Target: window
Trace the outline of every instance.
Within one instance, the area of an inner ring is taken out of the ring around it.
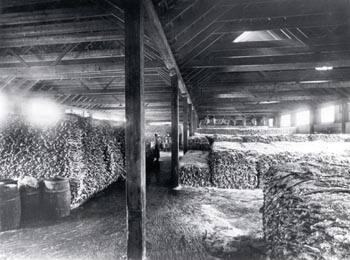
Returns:
[[[268,122],[268,126],[271,127],[275,126],[274,125],[274,119],[273,118],[269,118]]]
[[[328,107],[323,107],[321,110],[321,123],[334,123],[335,119],[335,106],[326,106]]]
[[[310,111],[306,110],[308,111],[301,111],[296,113],[296,124],[299,126],[303,125],[307,125],[310,124]]]
[[[291,115],[289,114],[284,114],[286,115],[282,115],[281,118],[281,127],[290,127],[291,125]]]

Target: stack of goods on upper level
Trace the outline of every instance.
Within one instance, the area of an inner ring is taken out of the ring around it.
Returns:
[[[124,175],[124,129],[113,126],[106,122],[96,121],[89,118],[84,118],[74,115],[68,115],[53,126],[43,128],[32,125],[19,116],[10,115],[6,123],[2,124],[0,131],[0,179],[10,178],[13,179],[21,179],[28,176],[33,177],[39,180],[45,179],[49,179],[59,176],[68,178],[70,182],[71,192],[72,197],[71,204],[72,208],[79,206],[95,194],[108,186],[120,177]]]
[[[188,149],[191,150],[209,151],[211,148],[210,139],[207,138],[209,137],[197,135],[195,136],[193,136],[189,137],[188,142]]]
[[[325,156],[317,158],[303,158],[296,163],[286,164],[271,168],[265,175],[264,182],[264,196],[263,219],[265,238],[268,242],[270,259],[302,259],[321,260],[332,259],[337,260],[350,259],[350,157],[337,156],[332,158]]]
[[[207,126],[200,128],[196,129],[197,133],[203,134],[207,134],[230,135],[283,135],[292,134],[296,132],[296,128],[294,127],[282,128],[273,128],[266,126],[243,127],[224,126],[216,125],[212,125],[214,126]]]

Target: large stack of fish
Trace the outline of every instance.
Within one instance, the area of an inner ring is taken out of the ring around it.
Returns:
[[[327,158],[323,160],[307,158],[307,161],[302,160],[297,163],[272,167],[264,176],[264,195],[263,220],[265,237],[269,245],[268,253],[271,259],[326,260],[331,259],[335,260],[350,259],[350,165],[346,158],[340,161],[335,158]]]
[[[213,134],[234,135],[287,135],[292,134],[296,132],[296,128],[295,127],[285,128],[279,128],[259,127],[219,127],[215,128],[198,128],[196,131],[201,134]]]
[[[180,182],[185,185],[197,187],[206,187],[211,186],[211,179],[210,170],[209,166],[208,161],[209,152],[205,151],[195,151],[189,150],[182,158],[179,163],[179,170]]]
[[[345,142],[341,143],[337,142],[329,142],[316,141],[312,142],[276,142],[267,144],[265,143],[248,143],[226,142],[214,142],[213,149],[209,158],[209,162],[211,167],[213,184],[218,187],[229,188],[254,188],[256,175],[258,178],[258,185],[260,188],[261,180],[268,170],[272,167],[281,163],[285,164],[302,160],[308,160],[322,162],[337,159],[349,157],[350,143]],[[253,177],[253,187],[250,183]],[[245,179],[240,176],[247,176]],[[241,182],[238,185],[237,181]]]
[[[188,140],[188,149],[190,150],[194,150],[209,151],[211,148],[210,142],[206,136],[190,136]]]
[[[210,153],[210,157],[209,161],[211,169],[212,177],[212,182],[213,186],[220,188],[239,189],[256,189],[259,185],[259,177],[258,173],[256,169],[256,159],[254,153],[249,153],[235,149],[226,149],[215,145],[215,142],[212,152]]]
[[[92,196],[109,185],[124,174],[124,130],[113,127],[105,123],[93,123],[91,119],[87,119],[72,115],[65,118],[52,127],[41,128],[30,125],[24,120],[18,116],[11,116],[0,130],[0,178],[12,178],[16,179],[30,176],[40,179],[53,177],[58,175],[70,179],[72,198],[72,207],[76,207],[80,205]]]

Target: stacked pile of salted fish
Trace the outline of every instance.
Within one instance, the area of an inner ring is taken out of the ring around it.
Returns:
[[[220,145],[220,143],[214,143],[214,144],[209,160],[212,176],[212,182],[213,186],[220,188],[239,189],[256,189],[259,185],[259,178],[258,173],[256,169],[256,154],[241,150],[237,149],[230,149],[230,147]]]
[[[124,130],[113,127],[105,123],[100,123],[93,122],[89,119],[71,115],[58,122],[55,126],[45,127],[46,128],[31,125],[19,116],[11,116],[0,130],[0,178],[9,178],[16,179],[23,178],[27,176],[38,179],[51,178],[57,176],[69,178],[71,186],[72,198],[72,207],[76,207],[80,205],[92,196],[112,183],[119,177],[124,175]]]
[[[211,181],[210,170],[209,166],[208,161],[209,152],[205,151],[196,151],[190,150],[183,156],[179,163],[179,172],[180,182],[185,185],[196,187],[206,187],[211,186]]]
[[[339,162],[336,157],[332,160],[314,161],[310,157],[306,161],[302,160],[297,163],[273,167],[264,176],[264,197],[263,220],[265,237],[269,245],[269,256],[273,259],[323,260],[330,259],[338,260],[343,259],[350,259],[350,165],[346,158]]]
[[[193,136],[188,139],[188,149],[191,150],[195,150],[208,151],[212,148],[211,147],[210,143],[207,137],[203,136]]]

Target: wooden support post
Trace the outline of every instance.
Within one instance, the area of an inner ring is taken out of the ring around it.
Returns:
[[[171,108],[172,130],[172,134],[171,157],[171,182],[170,186],[174,188],[178,186],[179,182],[178,170],[179,164],[179,98],[178,79],[177,75],[175,71],[171,71],[170,73],[171,79],[172,96],[171,103]]]
[[[199,121],[197,112],[195,110],[195,124],[194,133],[197,131],[198,127],[198,125]]]
[[[188,107],[187,97],[185,97],[183,103],[183,147],[184,153],[186,153],[188,149],[188,115],[188,111],[189,105]]]
[[[291,125],[292,127],[296,127],[296,114],[293,110],[293,112],[291,112]]]
[[[314,134],[315,132],[315,126],[317,119],[317,108],[315,107],[311,107],[310,112],[310,134]]]
[[[281,127],[281,115],[279,114],[275,114],[274,118],[273,119],[274,123],[274,127],[279,128]]]
[[[189,109],[188,107],[189,111],[189,135],[192,136],[193,136],[193,115],[192,104],[189,104]]]
[[[346,124],[348,120],[349,114],[349,110],[348,103],[347,101],[343,101],[342,104],[342,133],[345,134],[346,132]]]
[[[134,260],[146,259],[146,253],[145,216],[146,212],[145,187],[145,167],[144,112],[144,49],[143,0],[131,0],[126,2],[125,11],[125,72],[126,126],[125,141],[126,139],[126,170],[127,174],[126,185],[127,211],[127,255],[128,259],[136,259]]]

